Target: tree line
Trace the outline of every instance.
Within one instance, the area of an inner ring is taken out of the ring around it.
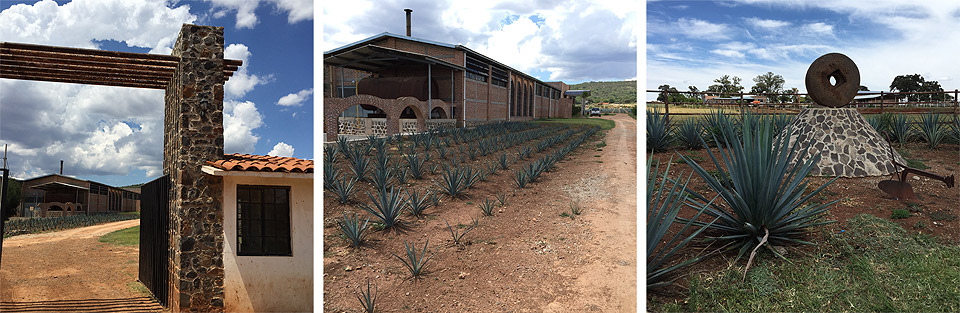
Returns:
[[[782,76],[769,72],[753,78],[754,84],[748,94],[785,94],[772,97],[766,102],[775,103],[808,102],[806,96],[795,96],[799,93],[796,87],[784,88],[785,81]],[[897,75],[889,87],[891,92],[943,92],[944,90],[937,81],[927,81],[919,74]],[[705,91],[707,95],[725,97],[731,97],[744,91],[744,87],[740,83],[742,79],[736,76],[724,75],[714,80],[714,84],[709,86]],[[703,102],[706,95],[698,94],[661,93],[658,97],[657,101],[682,102]],[[936,93],[934,94],[915,94],[906,96],[908,101],[952,101],[953,97],[945,93]],[[679,92],[676,87],[665,84],[659,86],[657,90],[672,92]],[[688,86],[688,92],[700,92],[697,86]],[[861,85],[858,90],[869,91],[868,87]]]

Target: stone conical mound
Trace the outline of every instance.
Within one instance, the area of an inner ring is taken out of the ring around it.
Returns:
[[[808,154],[804,161],[816,155],[820,155],[820,160],[811,172],[812,175],[823,176],[859,177],[888,175],[896,171],[891,159],[891,150],[887,142],[866,120],[856,109],[846,108],[809,108],[803,110],[792,123],[793,133],[790,142],[798,141],[801,150],[809,146]],[[902,165],[907,163],[894,149],[892,158]]]

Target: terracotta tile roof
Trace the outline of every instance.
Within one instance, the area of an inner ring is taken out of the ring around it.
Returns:
[[[214,161],[206,161],[207,164],[220,169],[234,171],[249,171],[272,172],[303,173],[314,173],[314,161],[288,157],[284,157],[242,154],[226,154],[223,159]]]

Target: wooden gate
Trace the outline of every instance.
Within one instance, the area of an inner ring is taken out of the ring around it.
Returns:
[[[169,176],[165,175],[142,186],[141,201],[141,220],[139,262],[139,279],[154,295],[161,305],[167,307],[169,270],[169,209],[168,194],[170,187]]]

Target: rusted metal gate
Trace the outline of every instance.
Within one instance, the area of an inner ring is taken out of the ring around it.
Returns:
[[[167,306],[169,268],[169,211],[168,194],[170,187],[169,176],[165,175],[142,186],[141,201],[141,222],[139,260],[139,279],[154,295],[163,307]]]

